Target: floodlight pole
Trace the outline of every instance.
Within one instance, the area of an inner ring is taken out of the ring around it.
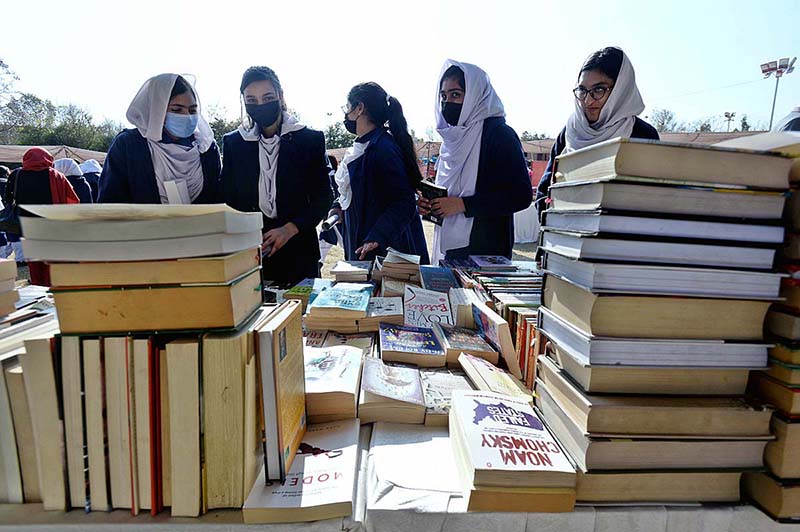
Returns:
[[[773,98],[771,114],[770,116],[769,131],[772,130],[774,114],[779,83],[781,76],[776,75],[776,82],[774,94]]]

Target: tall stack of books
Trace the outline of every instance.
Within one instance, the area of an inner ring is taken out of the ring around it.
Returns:
[[[788,233],[785,246],[779,257],[782,269],[788,275],[782,280],[781,295],[784,301],[774,304],[767,316],[767,329],[775,345],[769,350],[769,366],[767,370],[751,373],[750,390],[755,397],[776,407],[771,426],[776,439],[768,444],[765,453],[766,472],[745,474],[743,487],[751,499],[771,516],[781,521],[800,521],[800,438],[800,233],[800,142],[800,135],[769,133],[746,138],[748,145],[796,157],[790,176],[792,188],[785,213],[784,220]]]
[[[623,139],[616,139],[560,156],[542,236],[545,278],[539,330],[550,340],[550,354],[539,362],[536,403],[548,423],[578,465],[577,500],[585,503],[738,501],[741,471],[762,466],[762,452],[768,441],[771,409],[743,400],[750,368],[766,367],[767,355],[762,326],[769,306],[778,296],[781,275],[773,272],[776,249],[784,239],[781,219],[791,160],[764,152]]]
[[[80,508],[103,511],[120,508],[156,513],[169,506],[173,516],[196,516],[212,508],[241,508],[256,478],[262,453],[266,479],[285,479],[305,429],[305,413],[300,302],[290,301],[280,306],[262,306],[260,267],[261,216],[218,205],[150,206],[146,205],[28,206],[34,217],[22,217],[23,245],[29,259],[49,261],[61,335],[41,334],[25,342],[25,356],[20,358],[24,389],[29,409],[41,499],[46,509]]]

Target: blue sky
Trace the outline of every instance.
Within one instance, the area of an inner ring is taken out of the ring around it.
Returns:
[[[36,2],[11,1],[4,3],[0,55],[20,76],[17,88],[62,103],[76,103],[99,117],[123,121],[128,104],[146,77],[165,71],[195,74],[202,104],[223,107],[231,118],[239,115],[238,86],[243,70],[254,63],[272,66],[281,78],[288,104],[299,112],[307,124],[321,129],[331,120],[339,120],[348,89],[357,82],[375,80],[403,103],[411,127],[422,137],[432,124],[438,74],[445,57],[475,63],[487,71],[505,105],[509,123],[516,129],[557,134],[573,107],[571,92],[581,63],[590,52],[608,45],[620,45],[632,60],[648,115],[654,108],[668,108],[684,121],[721,116],[726,110],[747,115],[751,124],[768,122],[775,81],[762,79],[759,63],[800,54],[800,0],[750,2],[740,1],[507,1],[503,0],[306,2],[297,0],[253,2],[232,0],[210,3],[171,0]],[[800,102],[800,68],[781,80],[775,114],[776,120]]]

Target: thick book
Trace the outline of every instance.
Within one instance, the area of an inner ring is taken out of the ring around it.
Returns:
[[[711,471],[671,472],[631,471],[584,473],[579,471],[577,475],[577,502],[582,503],[609,504],[632,503],[716,503],[738,503],[740,499],[740,481],[743,473],[736,471]]]
[[[368,281],[372,268],[372,261],[344,261],[340,260],[331,269],[331,273],[337,281]]]
[[[591,437],[582,432],[579,425],[573,421],[556,400],[552,398],[544,386],[537,390],[536,405],[546,421],[548,427],[564,447],[581,471],[659,470],[746,469],[757,469],[763,467],[764,448],[770,441],[770,436],[740,439],[701,439],[669,438]]]
[[[794,385],[788,385],[769,376],[763,372],[753,372],[749,384],[750,390],[753,395],[777,408],[778,410],[791,417],[800,417],[800,386]]]
[[[701,218],[690,219],[684,215],[672,217],[658,217],[649,213],[638,213],[619,211],[592,211],[586,212],[552,211],[545,212],[545,227],[555,231],[573,232],[591,235],[604,234],[621,234],[683,239],[697,239],[778,244],[784,241],[784,227],[776,223],[766,224],[744,223],[740,220]]]
[[[29,205],[24,208],[36,216],[23,216],[21,220],[23,234],[27,239],[72,242],[134,242],[155,239],[168,239],[201,236],[216,234],[239,234],[260,231],[263,219],[256,213],[240,212],[224,204],[208,205],[144,205],[122,204],[77,204],[73,205]]]
[[[536,390],[543,386],[575,422],[583,433],[594,435],[632,435],[706,437],[743,437],[764,436],[769,434],[769,421],[773,410],[760,405],[746,403],[742,398],[718,397],[667,397],[663,396],[586,394],[568,379],[558,367],[545,357],[541,357],[538,362],[539,371]]]
[[[770,301],[632,295],[611,293],[595,293],[552,275],[547,275],[543,295],[543,302],[549,310],[588,335],[630,338],[719,339],[756,341],[763,339],[763,325]],[[725,320],[717,319],[724,314]]]
[[[264,453],[267,480],[285,480],[306,429],[306,420],[303,345],[300,303],[296,301],[286,301],[257,327],[258,336],[257,345],[259,359],[262,405],[266,434]]]
[[[24,355],[24,350],[20,349],[12,354],[6,354],[0,358],[0,501],[5,503],[20,504],[24,502],[23,495],[23,480],[21,472],[21,459],[15,437],[15,430],[5,371],[3,369],[5,363],[10,363],[19,355]]]
[[[109,490],[106,455],[107,435],[105,416],[104,372],[101,339],[86,338],[82,340],[83,356],[84,406],[86,425],[86,439],[89,487],[90,497],[90,510],[95,511],[107,511],[111,509],[110,501],[108,496]]]
[[[528,402],[532,402],[531,392],[525,389],[521,382],[503,369],[499,368],[483,358],[474,356],[467,353],[461,353],[458,358],[458,362],[475,388],[483,391],[503,394],[519,398]]]
[[[87,485],[84,474],[85,470],[84,464],[85,426],[82,401],[83,393],[81,370],[81,360],[80,337],[61,337],[61,377],[68,480],[71,508],[85,508],[87,501]]]
[[[366,317],[357,319],[357,327],[360,332],[378,332],[380,323],[387,323],[399,325],[404,325],[404,318],[403,301],[401,297],[372,297],[369,301]]]
[[[242,508],[243,521],[248,524],[308,522],[350,516],[354,510],[359,444],[359,422],[356,419],[309,426],[304,435],[296,457],[284,483],[266,482],[263,469]]]
[[[550,189],[552,208],[559,211],[589,211],[599,209],[684,215],[706,216],[768,220],[780,220],[783,213],[786,196],[780,192],[754,191],[741,191],[706,187],[661,185],[656,183],[648,184],[640,182],[606,181],[585,183],[554,183]]]
[[[405,319],[405,325],[429,328],[437,324],[454,325],[453,317],[448,295],[445,293],[406,285],[403,302]]]
[[[567,258],[556,253],[548,252],[545,259],[545,270],[589,290],[627,292],[633,292],[641,294],[655,294],[736,298],[747,299],[774,299],[780,297],[782,274],[775,273],[666,266],[618,263],[592,262]]]
[[[496,365],[499,359],[499,354],[483,338],[476,330],[459,327],[446,327],[436,324],[434,330],[439,337],[446,352],[447,357],[446,361],[448,365],[457,366],[459,357],[461,353],[467,353],[477,357],[483,358]]]
[[[381,358],[386,362],[396,362],[412,364],[422,367],[443,367],[446,363],[446,353],[439,339],[433,330],[429,328],[397,325],[381,323],[379,335]]]
[[[37,451],[34,440],[31,414],[26,395],[22,366],[18,358],[12,357],[3,365],[7,392],[13,419],[13,430],[12,434],[15,439],[22,486],[22,501],[27,502],[41,502],[37,457]]]
[[[382,360],[372,357],[364,358],[358,414],[361,423],[368,423],[380,421],[397,423],[420,424],[424,423],[426,408],[419,371],[415,368],[383,364]]]
[[[768,473],[763,473],[748,472],[743,475],[742,486],[745,496],[772,517],[779,520],[796,523],[800,516],[800,484],[794,482],[786,482]]]
[[[341,345],[337,346],[314,348],[306,346],[304,350],[305,396],[308,423],[317,423],[350,419],[356,418],[360,385],[362,360],[364,356],[362,349],[354,346]]]
[[[800,311],[796,311],[785,307],[773,307],[768,313],[766,319],[766,328],[772,333],[782,338],[795,341],[800,339]]]
[[[473,317],[477,329],[483,337],[495,349],[500,353],[510,373],[519,380],[523,378],[520,362],[515,351],[508,322],[485,304],[478,302],[473,302]]]
[[[792,160],[769,152],[691,144],[639,139],[616,138],[558,156],[558,170],[554,177],[556,182],[570,181],[575,182],[603,179],[616,179],[625,180],[633,177],[646,178],[682,184],[710,184],[733,187],[745,187],[775,189],[787,189]]]
[[[440,292],[447,294],[451,288],[459,288],[459,284],[450,268],[422,265],[420,268],[420,275],[422,287],[425,289]]]
[[[770,357],[769,364],[769,369],[765,371],[769,376],[785,384],[792,386],[800,386],[800,365],[789,364]]]
[[[25,339],[25,355],[20,357],[22,365],[26,396],[28,401],[32,422],[34,439],[40,476],[40,487],[44,510],[67,510],[68,487],[65,472],[63,422],[58,405],[57,388],[52,348],[53,342],[52,337]]]
[[[323,318],[327,317],[334,318],[362,318],[366,317],[370,296],[368,292],[364,290],[343,288],[339,286],[335,286],[320,293],[309,305],[308,311],[310,315]]]
[[[111,333],[116,332],[212,329],[228,329],[237,327],[249,318],[262,301],[260,271],[256,269],[228,283],[195,285],[166,285],[149,287],[121,288],[53,289],[60,326],[63,333]]]
[[[108,337],[103,340],[104,354],[103,358],[108,456],[108,465],[111,505],[115,508],[135,509],[133,492],[135,483],[132,473],[133,453],[136,444],[131,440],[128,386],[128,371],[127,355],[132,346],[132,338],[124,337]]]
[[[425,425],[432,426],[447,426],[453,390],[472,390],[473,388],[466,374],[462,371],[446,368],[427,368],[420,370],[420,378],[423,390],[426,408],[425,419]]]
[[[594,365],[662,366],[669,367],[766,368],[769,344],[750,342],[736,342],[715,340],[642,339],[600,337],[589,335],[567,322],[545,307],[540,307],[540,332],[583,364]]]
[[[424,180],[419,183],[419,189],[423,197],[429,201],[448,196],[447,188],[428,181]],[[422,219],[429,221],[441,226],[443,222],[443,218],[431,212],[422,216]]]
[[[771,421],[771,430],[776,440],[768,442],[764,454],[764,461],[770,472],[780,478],[800,479],[800,456],[797,451],[800,447],[800,423],[780,415],[774,415]]]
[[[566,455],[529,403],[509,396],[488,392],[455,390],[451,399],[450,422],[451,441],[454,454],[465,456],[466,476],[471,483],[478,486],[504,486],[550,488],[570,488],[575,486],[575,471]]]
[[[621,393],[675,395],[741,395],[745,393],[750,372],[750,368],[679,367],[584,364],[574,355],[554,342],[550,342],[554,360],[586,393]]]
[[[543,231],[541,249],[577,260],[618,261],[640,263],[692,266],[702,266],[738,269],[768,270],[772,268],[776,252],[774,248],[734,246],[706,243],[667,242],[656,239],[642,240],[597,237],[565,232]]]
[[[371,356],[376,346],[376,338],[374,333],[364,333],[342,334],[335,331],[329,331],[324,339],[322,347],[330,347],[342,345],[357,347],[362,350],[364,356]]]
[[[383,265],[414,265],[419,266],[421,258],[419,255],[415,255],[398,251],[388,246],[386,256],[383,260]]]

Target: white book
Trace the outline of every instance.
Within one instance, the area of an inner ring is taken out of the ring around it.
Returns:
[[[405,318],[405,325],[419,327],[430,328],[435,324],[455,325],[448,295],[440,292],[425,289],[410,285],[406,285],[403,301]]]
[[[742,299],[771,299],[779,297],[781,280],[786,274],[699,268],[592,262],[571,259],[549,251],[546,255],[545,270],[592,291],[627,291],[642,294],[662,294],[719,297],[734,297]]]
[[[741,242],[754,242],[780,244],[784,239],[784,229],[782,225],[747,224],[702,220],[659,218],[631,214],[596,212],[568,212],[550,211],[545,214],[545,229],[588,234],[609,233],[630,234],[672,238],[726,240]]]
[[[10,360],[12,356],[20,355],[25,356],[24,349],[19,349],[14,353],[0,357],[0,502],[18,504],[23,503],[23,491],[21,471],[16,441],[11,406],[6,386],[5,373],[3,366],[3,360]]]
[[[617,365],[673,367],[764,368],[767,364],[769,344],[728,342],[713,340],[639,339],[614,338],[589,336],[563,320],[546,308],[540,307],[540,331],[579,363],[586,365]]]
[[[387,251],[386,257],[384,258],[383,263],[399,263],[414,264],[419,265],[421,258],[419,255],[414,255],[400,252],[389,247]]]
[[[350,516],[353,511],[357,473],[360,423],[357,419],[309,426],[284,483],[272,482],[266,484],[263,468],[242,509],[244,523],[280,523],[303,522]]]
[[[205,235],[173,238],[160,238],[138,241],[134,243],[122,241],[69,242],[53,240],[41,240],[23,239],[23,249],[27,259],[32,260],[78,262],[87,261],[119,261],[164,260],[168,259],[230,254],[260,246],[262,241],[261,229],[247,233],[227,234],[221,233]]]
[[[464,452],[471,470],[467,477],[477,486],[557,487],[573,487],[575,483],[575,470],[564,452],[528,402],[509,396],[490,392],[454,390],[452,394],[450,417],[451,427],[456,429],[455,439],[451,428],[451,439],[458,452]]]
[[[397,297],[372,297],[369,302],[367,309],[367,318],[379,318],[385,316],[394,316],[403,314],[403,298]]]
[[[315,348],[305,347],[304,352],[305,388],[306,396],[334,393],[357,393],[361,372],[361,365],[364,354],[361,348],[343,345],[329,347]]]
[[[544,231],[542,239],[542,249],[571,258],[582,260],[597,260],[626,261],[644,263],[677,264],[696,266],[707,266],[740,269],[772,269],[775,253],[774,249],[701,244],[662,242],[655,240],[646,241],[591,237],[573,233],[563,233],[551,231]]]

